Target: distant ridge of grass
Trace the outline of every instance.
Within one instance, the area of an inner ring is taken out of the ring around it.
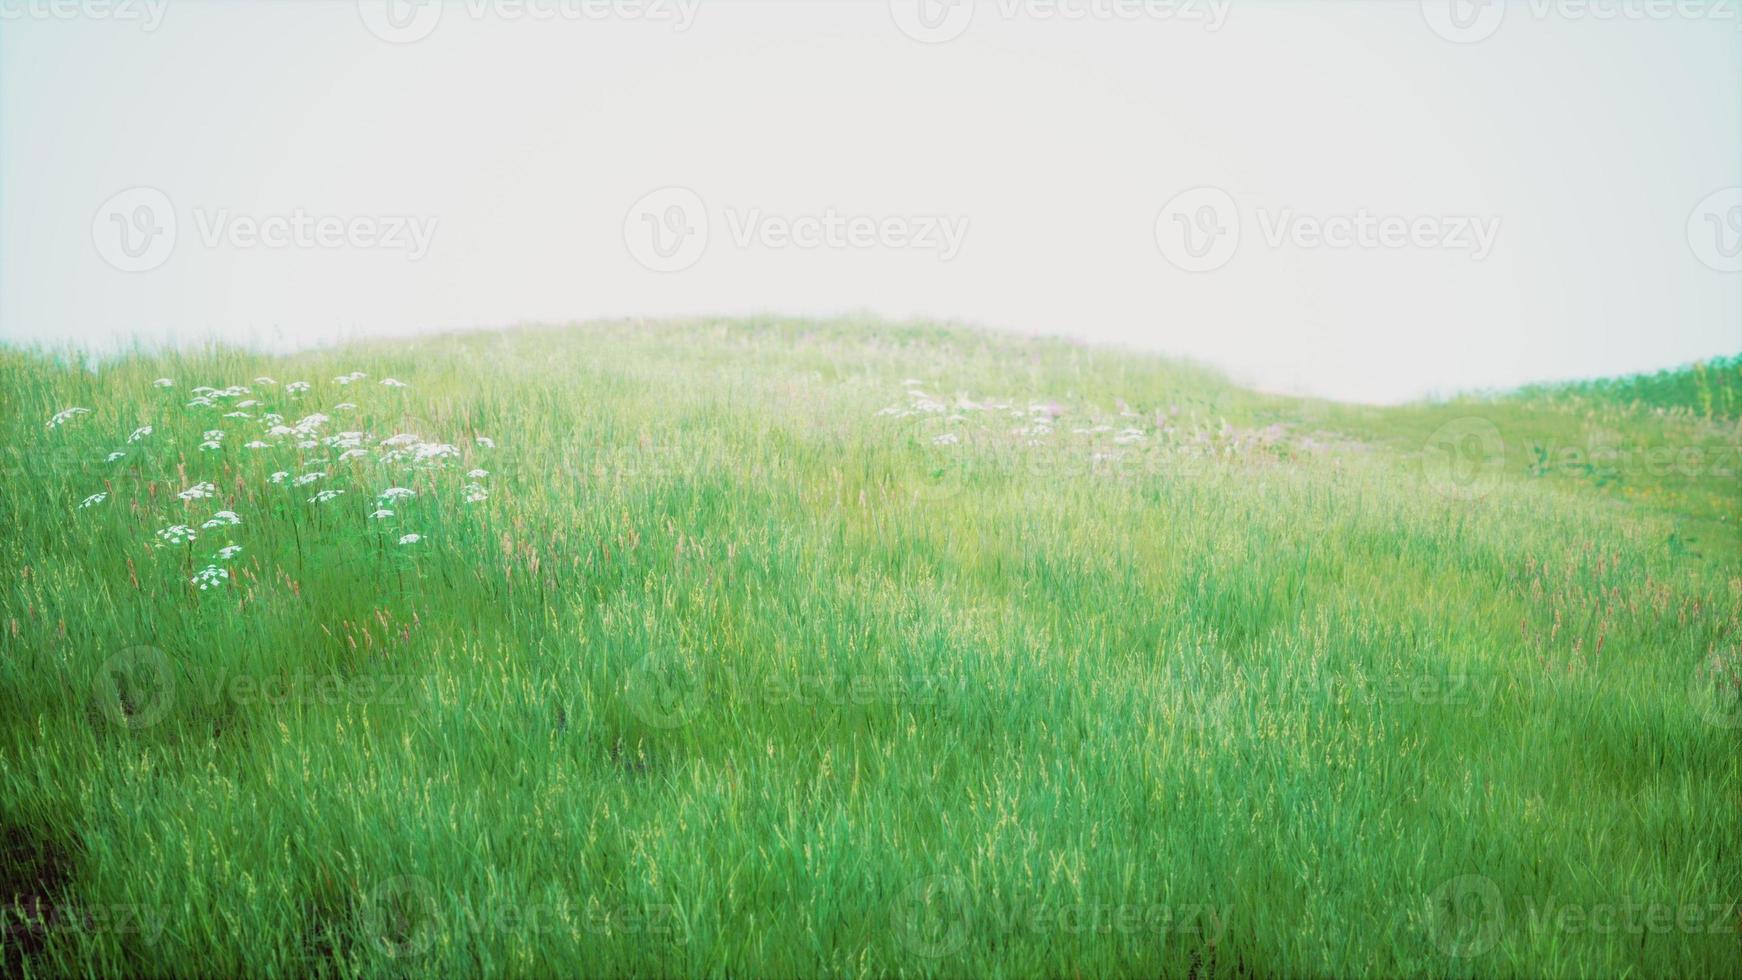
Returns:
[[[1742,415],[1742,353],[1649,373],[1573,382],[1531,385],[1518,389],[1520,397],[1559,400],[1575,398],[1607,401],[1619,404],[1663,409],[1684,408],[1709,417],[1735,418]]]

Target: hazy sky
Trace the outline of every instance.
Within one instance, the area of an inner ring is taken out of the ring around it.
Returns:
[[[1736,2],[1397,0],[454,0],[447,3],[298,0],[0,0],[0,337],[20,342],[223,337],[286,347],[349,335],[633,314],[854,311],[953,319],[1195,355],[1265,387],[1368,400],[1659,367],[1742,348],[1742,21]]]

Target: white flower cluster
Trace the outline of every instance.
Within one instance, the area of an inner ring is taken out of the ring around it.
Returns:
[[[72,407],[58,412],[49,419],[46,425],[47,428],[57,428],[80,416],[90,414],[90,409],[82,407]]]
[[[208,565],[195,573],[191,580],[202,592],[218,586],[229,580],[230,574],[228,570],[220,566],[214,565]]]
[[[163,528],[156,532],[157,536],[160,540],[160,545],[192,543],[198,536],[193,528],[184,524],[177,524]]]
[[[336,471],[345,476],[362,473],[369,462],[407,467],[407,475],[440,480],[435,471],[453,472],[452,464],[468,456],[458,446],[405,431],[374,443],[375,436],[361,429],[322,435],[331,418],[322,412],[309,412],[290,423],[278,412],[262,410],[257,423],[249,409],[270,409],[244,385],[217,388],[203,385],[189,389],[188,408],[220,410],[222,419],[244,423],[242,434],[213,424],[201,432],[199,450],[222,453],[229,435],[237,435],[248,451],[284,453],[289,467],[272,471],[266,478],[270,483],[300,488],[328,479],[334,463],[359,463]],[[244,518],[234,510],[222,509],[195,523],[172,523],[154,532],[156,548],[195,544],[201,531],[224,531],[244,525]],[[223,546],[212,552],[190,580],[201,592],[224,586],[233,577],[225,564],[243,554],[243,545],[221,541]],[[412,486],[391,485],[379,493],[368,519],[387,528],[398,522],[401,505],[420,495]],[[490,470],[474,465],[466,470],[460,497],[468,504],[488,500]],[[179,502],[190,503],[217,497],[219,487],[212,481],[198,481],[175,494]],[[345,487],[334,486],[316,491],[305,500],[312,505],[329,504],[349,492]],[[90,408],[74,407],[57,412],[47,423],[52,430],[90,412]],[[129,446],[145,442],[162,422],[134,426],[124,442]],[[424,542],[425,535],[407,528],[395,528],[389,532],[401,547]],[[107,502],[111,492],[103,490],[85,496],[75,509],[86,510]],[[293,381],[282,388],[286,396],[299,397],[313,390],[309,381]],[[350,385],[368,376],[355,370],[334,379],[335,384]],[[488,436],[472,435],[472,443],[480,450],[493,450],[497,443]],[[111,464],[129,456],[129,449],[110,451],[105,460]],[[382,386],[403,389],[411,386],[394,378],[384,378]],[[277,387],[276,380],[263,375],[254,379],[254,385]],[[160,378],[152,383],[160,389],[175,388],[174,379]],[[355,402],[343,402],[333,411],[357,411]]]

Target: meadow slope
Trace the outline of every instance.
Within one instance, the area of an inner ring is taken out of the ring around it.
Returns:
[[[1208,371],[1146,355],[937,327],[747,320],[600,324],[374,342],[280,358],[232,350],[135,354],[94,366],[36,352],[0,351],[0,419],[8,473],[0,498],[0,910],[5,971],[38,974],[618,975],[1735,976],[1742,972],[1742,708],[1741,365],[1734,359],[1645,381],[1558,387],[1438,404],[1376,409],[1252,394]]]

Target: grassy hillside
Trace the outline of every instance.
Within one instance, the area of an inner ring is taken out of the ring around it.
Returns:
[[[0,648],[0,882],[7,971],[334,975],[1329,975],[1716,976],[1741,972],[1742,577],[1735,363],[1685,383],[1623,383],[1391,410],[1259,396],[1161,358],[965,332],[856,323],[711,322],[469,334],[272,358],[230,351],[130,357],[98,368],[0,353],[0,425],[8,448]]]
[[[1520,398],[1579,403],[1604,402],[1625,407],[1658,410],[1684,409],[1702,416],[1736,417],[1742,414],[1742,354],[1677,369],[1611,379],[1600,379],[1579,383],[1531,386],[1520,392]]]

